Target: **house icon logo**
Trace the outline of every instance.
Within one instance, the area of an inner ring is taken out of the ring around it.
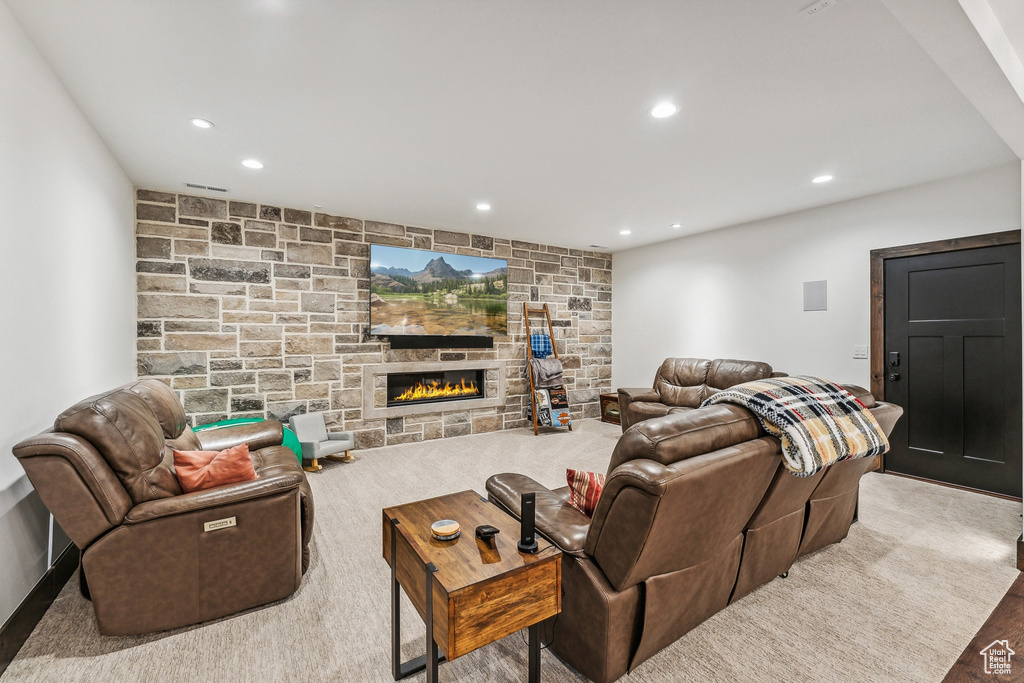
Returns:
[[[979,652],[984,658],[984,672],[987,674],[1011,674],[1011,658],[1015,653],[1010,647],[1008,641],[1004,639],[995,641]]]

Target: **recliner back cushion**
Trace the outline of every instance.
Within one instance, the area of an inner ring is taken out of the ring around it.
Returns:
[[[186,426],[178,437],[165,440],[165,449],[178,450],[188,450],[192,451],[203,450],[202,446],[197,436],[191,427]]]
[[[662,403],[671,406],[682,406],[694,408],[698,407],[702,400],[704,386],[711,364],[711,360],[687,358],[667,358],[659,369],[656,376],[654,388],[659,394]]]
[[[671,413],[639,422],[628,429],[617,442],[610,459],[606,476],[610,476],[618,466],[631,460],[648,459],[666,465],[763,436],[763,431],[753,413],[740,406],[725,404],[719,404],[702,408]]]
[[[623,590],[652,576],[681,570],[704,562],[723,550],[739,536],[766,491],[780,461],[778,440],[765,437],[746,441],[665,465],[646,459],[625,462],[608,476],[586,539],[585,552],[592,556],[615,590]]]
[[[771,377],[773,369],[769,364],[762,362],[730,359],[716,359],[712,363],[707,375],[706,384],[702,396],[702,401],[719,391],[747,382]]]
[[[134,504],[182,494],[173,470],[173,462],[166,458],[164,432],[158,419],[145,400],[128,389],[120,388],[81,401],[58,416],[53,426],[56,431],[74,434],[90,442],[110,466],[128,493]]]
[[[122,387],[141,397],[147,404],[159,421],[166,439],[174,439],[181,435],[187,425],[185,412],[174,391],[161,381],[154,379],[144,379]]]

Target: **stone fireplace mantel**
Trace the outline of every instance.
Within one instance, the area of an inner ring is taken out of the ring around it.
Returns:
[[[362,411],[363,419],[380,419],[432,413],[447,412],[502,406],[505,402],[506,390],[506,369],[504,361],[474,360],[470,361],[436,362],[404,362],[367,365],[363,367],[363,400]],[[425,372],[437,372],[451,370],[479,370],[485,370],[484,397],[431,403],[424,403],[387,407],[386,382],[388,373]]]

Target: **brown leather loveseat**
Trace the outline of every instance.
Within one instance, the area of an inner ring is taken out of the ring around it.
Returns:
[[[59,415],[52,429],[18,443],[13,450],[44,503],[81,552],[82,593],[91,598],[100,632],[106,635],[141,634],[198,623],[285,598],[298,588],[309,560],[308,547],[313,525],[313,498],[295,453],[281,446],[283,432],[280,422],[270,421],[195,433],[186,424],[186,415],[173,390],[157,380],[140,380],[79,402]],[[174,472],[172,450],[219,450],[248,441],[257,479],[183,494]]]
[[[536,529],[563,550],[562,579],[563,590],[562,613],[543,624],[542,637],[565,661],[595,683],[614,681],[738,598],[788,570],[798,556],[844,539],[855,516],[860,477],[874,465],[874,457],[840,462],[810,478],[795,477],[783,466],[779,439],[765,435],[754,415],[739,406],[723,404],[646,419],[625,432],[612,453],[604,489],[591,519],[568,504],[568,487],[552,490],[520,474],[496,474],[486,482],[490,499],[518,517],[521,493],[536,491]],[[870,409],[888,435],[902,411],[899,407],[875,402],[869,393],[858,387],[847,387]]]
[[[618,388],[620,422],[623,432],[638,422],[655,417],[696,409],[703,401],[716,392],[745,382],[767,378],[773,375],[772,366],[762,362],[728,359],[667,358],[659,368],[655,377],[653,388]]]

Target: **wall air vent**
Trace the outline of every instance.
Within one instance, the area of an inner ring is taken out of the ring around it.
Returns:
[[[602,245],[594,244],[589,245],[590,248],[599,249],[610,249],[610,247]]]
[[[189,188],[201,190],[212,191],[216,192],[227,193],[229,190],[226,188],[219,187],[202,184],[185,182],[184,185]]]
[[[837,4],[840,0],[820,0],[801,10],[801,13],[809,17],[815,15],[821,11]]]

